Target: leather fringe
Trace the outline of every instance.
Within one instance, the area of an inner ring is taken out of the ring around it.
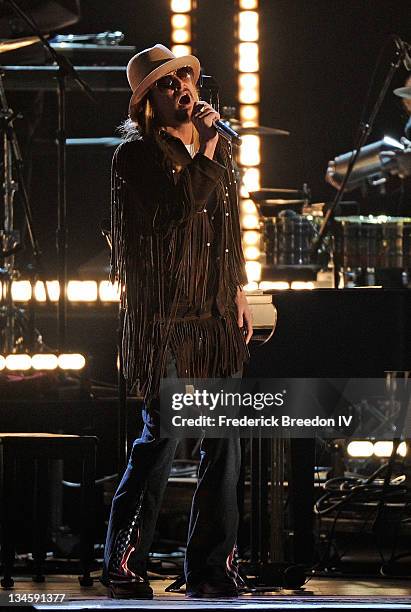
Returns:
[[[110,272],[111,282],[118,281],[121,288],[121,306],[125,311],[122,348],[123,352],[124,374],[131,389],[139,382],[140,391],[147,403],[158,394],[160,381],[164,374],[167,349],[171,350],[176,359],[178,376],[196,378],[229,376],[239,371],[248,357],[248,350],[236,320],[235,295],[238,287],[247,283],[242,250],[236,189],[231,150],[223,141],[218,149],[218,161],[227,168],[225,175],[216,186],[215,231],[221,232],[217,302],[222,316],[189,320],[177,320],[178,307],[182,300],[202,308],[206,300],[210,261],[210,249],[207,245],[213,233],[208,214],[197,213],[166,227],[161,226],[160,215],[155,214],[151,225],[147,224],[144,206],[125,179],[127,175],[127,156],[122,153],[123,143],[114,153],[112,168],[112,195],[111,218],[112,246]],[[180,193],[189,201],[193,199],[190,182],[187,176],[181,176]],[[155,211],[168,204],[152,202]]]

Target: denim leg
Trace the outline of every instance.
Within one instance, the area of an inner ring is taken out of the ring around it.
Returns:
[[[164,492],[167,483],[178,442],[177,440],[159,438],[159,402],[154,400],[148,411],[144,405],[143,410],[144,429],[141,436],[134,441],[127,467],[113,499],[105,545],[103,577],[110,573],[127,578],[133,578],[134,571],[140,574],[145,572],[145,563],[149,553]],[[169,359],[167,372],[168,376],[175,375],[175,363]]]
[[[236,542],[238,526],[237,484],[239,476],[241,452],[239,438],[213,439],[204,438],[201,445],[201,458],[197,488],[195,492],[192,505],[185,563],[186,579],[188,583],[195,584],[205,578],[220,577],[232,570],[230,563]]]
[[[192,504],[185,562],[185,574],[188,584],[195,584],[207,578],[218,578],[235,575],[236,571],[233,563],[233,559],[237,536],[239,517],[237,494],[237,485],[240,473],[241,455],[240,438],[226,438],[220,439],[204,438],[201,443],[198,482]],[[241,379],[242,373],[238,372],[232,377]]]

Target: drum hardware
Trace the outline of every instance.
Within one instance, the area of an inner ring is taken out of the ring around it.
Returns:
[[[390,36],[390,40],[395,42],[396,49],[395,58],[390,62],[390,66],[385,78],[381,89],[372,109],[369,117],[367,118],[364,111],[362,114],[353,151],[345,161],[346,165],[346,169],[340,184],[336,184],[338,190],[333,202],[327,211],[322,224],[312,246],[313,257],[316,257],[321,250],[322,243],[330,227],[331,222],[347,188],[350,184],[351,178],[355,167],[363,149],[373,129],[375,120],[381,107],[394,75],[402,63],[406,60],[407,50],[405,44],[399,44],[399,38]],[[339,261],[334,257],[334,277],[335,287],[339,288]]]
[[[221,116],[223,120],[228,122],[230,126],[242,136],[246,135],[269,136],[289,136],[290,132],[283,129],[254,125],[256,126],[249,126],[242,125],[242,123],[239,119],[235,117],[236,111],[236,107],[230,106],[223,106],[221,112]],[[206,79],[211,77],[205,77]]]
[[[124,39],[124,34],[118,31],[116,32],[105,32],[93,34],[86,34],[56,35],[50,42],[51,46],[60,54],[70,58],[73,64],[93,65],[98,64],[102,66],[106,66],[113,65],[122,66],[125,74],[125,66],[129,60],[137,51],[136,46],[121,44]],[[125,85],[127,85],[127,79],[125,79]]]
[[[250,192],[250,198],[255,202],[262,217],[270,218],[275,216],[283,210],[291,208],[302,213],[304,207],[309,205],[311,195],[308,187],[305,183],[302,190],[288,189],[266,188]]]
[[[24,180],[23,167],[23,161],[14,127],[14,121],[20,117],[9,107],[4,88],[3,75],[0,71],[0,126],[3,139],[3,204],[4,208],[3,219],[4,229],[0,230],[0,261],[3,261],[2,278],[2,294],[1,298],[4,305],[0,314],[0,325],[3,330],[1,348],[2,352],[8,353],[14,350],[18,339],[16,322],[17,312],[12,300],[11,286],[18,274],[15,268],[15,255],[22,247],[19,233],[14,227],[14,202],[16,194],[20,195],[35,265],[35,269],[39,277],[46,285],[43,270],[40,250],[34,228],[32,212]],[[28,337],[34,339],[34,329],[30,329]],[[49,303],[49,298],[46,290],[46,299]],[[32,327],[35,319],[31,317]]]
[[[384,152],[380,154],[381,163],[384,173],[395,175],[402,179],[404,179],[411,175],[411,143],[409,143],[409,148],[403,151],[395,152]]]
[[[394,287],[400,287],[407,286],[409,271],[411,267],[411,218],[405,217],[398,217],[370,216],[351,216],[335,218],[335,231],[336,253],[341,265],[345,286],[363,286],[378,285]]]
[[[286,130],[264,126],[240,126],[237,131],[243,136],[246,135],[251,135],[271,137],[272,136],[289,136],[290,132]]]
[[[0,260],[4,260],[18,253],[22,248],[20,241],[20,234],[17,230],[11,231],[0,230]]]
[[[50,42],[55,48],[58,45],[66,46],[73,44],[87,43],[100,46],[117,46],[124,40],[125,36],[123,32],[119,31],[106,31],[101,33],[81,34],[60,34],[55,36]]]
[[[388,171],[388,162],[391,158],[387,154],[397,154],[403,152],[405,148],[403,144],[390,137],[386,136],[381,140],[363,147],[359,153],[355,164],[351,173],[350,178],[346,185],[347,189],[353,189],[359,186],[365,181],[375,184],[386,181],[385,175]],[[348,166],[355,152],[351,151],[337,157],[329,162],[326,174],[326,180],[335,187],[339,188],[347,171]],[[386,159],[385,165],[382,159]]]
[[[317,203],[313,203],[305,205],[304,205],[302,213],[304,215],[310,215],[314,217],[322,217],[324,213],[324,211],[325,203],[321,202]]]
[[[9,52],[17,50],[24,47],[30,46],[37,43],[38,41],[37,37],[33,36],[29,36],[31,37],[27,37],[15,39],[8,39],[0,40],[0,54]]]
[[[58,278],[60,289],[58,305],[58,344],[60,350],[65,350],[66,346],[67,314],[67,234],[66,209],[66,85],[68,77],[74,80],[85,94],[95,103],[97,102],[90,88],[80,77],[68,58],[61,55],[52,47],[47,39],[42,33],[34,19],[26,14],[13,0],[7,0],[14,11],[38,38],[51,58],[57,65],[58,119],[57,144],[58,154],[58,217],[57,240],[58,272]]]
[[[262,280],[312,281],[316,280],[317,272],[328,263],[328,255],[319,262],[312,260],[311,245],[316,235],[324,204],[311,204],[310,200],[311,196],[308,185],[304,184],[302,190],[290,189],[267,188],[256,191],[250,193],[250,197],[256,204],[262,218],[261,223],[265,256],[265,263],[262,267]]]

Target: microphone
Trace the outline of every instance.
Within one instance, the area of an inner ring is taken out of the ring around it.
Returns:
[[[213,125],[218,133],[229,141],[238,146],[242,145],[242,140],[240,135],[233,129],[222,120],[213,120]],[[199,108],[205,106],[200,104]]]
[[[217,132],[222,136],[237,146],[241,146],[242,142],[241,136],[234,130],[222,120],[215,120],[213,124]]]

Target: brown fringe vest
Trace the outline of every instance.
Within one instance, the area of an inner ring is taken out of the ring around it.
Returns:
[[[121,306],[124,310],[123,351],[124,374],[131,389],[137,382],[146,403],[159,393],[160,378],[164,375],[167,349],[171,351],[176,360],[178,376],[185,378],[226,377],[239,371],[250,356],[242,332],[238,326],[235,299],[237,288],[247,283],[240,231],[236,184],[230,145],[220,137],[214,161],[199,153],[192,159],[182,141],[163,131],[150,138],[121,143],[114,155],[112,167],[112,194],[111,217],[112,247],[110,277],[112,282],[118,281],[121,288]]]

